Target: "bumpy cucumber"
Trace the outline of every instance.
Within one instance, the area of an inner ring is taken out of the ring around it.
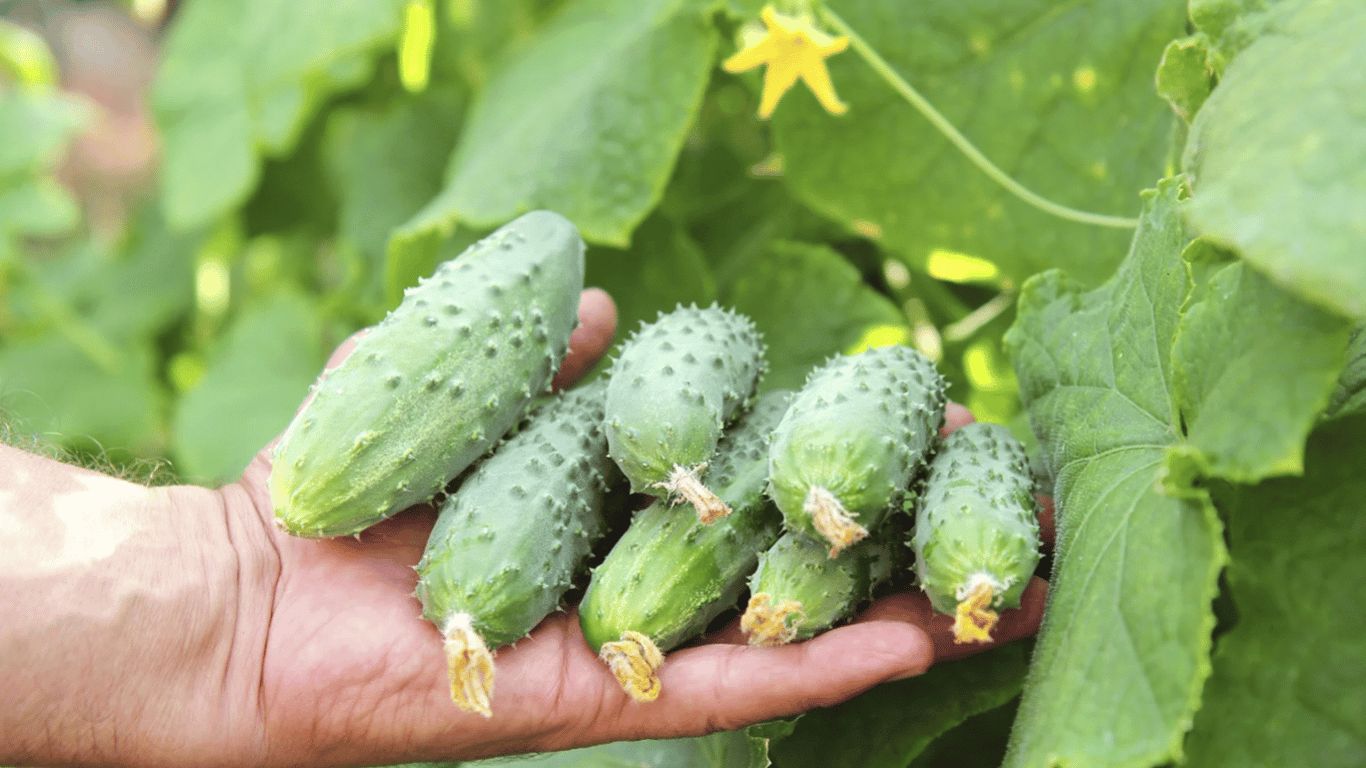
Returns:
[[[868,534],[904,496],[910,480],[937,441],[944,414],[946,385],[927,358],[909,347],[887,346],[832,358],[811,373],[775,433],[770,454],[770,494],[783,514],[789,529],[828,544],[831,557]]]
[[[859,603],[871,596],[872,588],[890,575],[894,549],[875,537],[854,544],[833,559],[828,556],[826,547],[800,534],[788,532],[763,554],[749,584],[751,597],[740,624],[751,646],[772,646],[809,638],[848,616]]]
[[[998,424],[974,423],[952,433],[933,460],[916,515],[916,529],[912,542],[917,558],[916,573],[937,612],[956,616],[954,630],[956,642],[989,641],[1000,608],[1016,608],[1041,555],[1034,486],[1025,449],[1006,428]]]
[[[453,700],[463,709],[489,716],[494,672],[491,650],[523,637],[557,607],[587,552],[605,529],[601,510],[607,473],[620,477],[606,455],[606,443],[600,429],[605,384],[601,380],[563,395],[535,410],[525,427],[497,447],[444,502],[417,570],[420,576],[416,591],[426,617],[441,630],[445,641]]]
[[[642,702],[654,699],[661,690],[656,672],[665,652],[702,632],[710,621],[725,609],[734,606],[759,555],[781,535],[781,517],[764,496],[768,438],[787,407],[792,393],[776,391],[764,394],[722,439],[704,478],[733,511],[715,524],[706,524],[691,515],[677,515],[662,499],[638,513],[602,564],[595,571],[578,611],[585,638],[631,695]]]
[[[748,317],[714,306],[703,309],[682,306],[642,327],[625,342],[611,369],[606,408],[606,430],[611,455],[631,482],[634,491],[685,499],[694,506],[700,519],[712,521],[728,513],[724,503],[698,479],[698,471],[711,459],[725,426],[751,398],[764,367],[762,338]]]
[[[486,451],[521,419],[533,398],[546,390],[566,351],[569,335],[575,326],[584,268],[584,246],[573,223],[547,210],[521,216],[474,245],[408,292],[398,308],[363,336],[345,362],[319,379],[306,406],[298,413],[276,447],[269,485],[278,525],[297,536],[323,537],[354,534],[406,507],[427,500]]]

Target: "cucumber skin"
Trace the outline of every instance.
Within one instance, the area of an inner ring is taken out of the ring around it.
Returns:
[[[759,555],[781,536],[781,516],[765,497],[768,439],[793,395],[787,391],[771,391],[759,397],[752,408],[726,433],[704,478],[734,511],[711,525],[701,523],[691,514],[680,514],[661,499],[636,514],[624,534],[594,573],[579,609],[580,622],[585,638],[596,653],[607,642],[619,640],[628,629],[648,636],[664,652],[700,634],[717,615],[736,604]]]
[[[905,496],[909,483],[938,442],[938,431],[943,424],[947,387],[930,361],[918,352],[905,346],[887,346],[835,357],[811,372],[774,435],[770,453],[770,494],[783,514],[787,528],[817,541],[824,540],[802,507],[812,485],[829,490],[862,526],[872,531]]]
[[[1005,426],[981,422],[962,427],[948,437],[932,462],[916,514],[916,527],[911,543],[916,555],[916,573],[937,612],[953,615],[958,602],[956,593],[970,574],[984,572],[1008,587],[992,601],[995,608],[1016,608],[1041,556],[1034,484],[1025,449]]]
[[[561,395],[535,411],[525,426],[484,459],[443,504],[418,568],[419,580],[416,591],[424,616],[442,630],[451,615],[464,612],[491,649],[511,643],[527,634],[557,607],[592,546],[606,530],[602,506],[608,476],[619,476],[606,455],[606,443],[600,429],[605,382],[599,380]]]
[[[518,218],[438,267],[433,276],[408,291],[401,305],[359,340],[354,351],[339,367],[325,373],[313,387],[311,399],[296,416],[276,447],[269,485],[278,525],[296,536],[323,537],[354,534],[414,504],[426,501],[478,458],[521,419],[535,396],[545,391],[566,353],[570,332],[575,328],[584,267],[584,246],[574,225],[557,214],[538,210]]]
[[[751,596],[766,592],[775,603],[791,600],[801,603],[804,619],[796,628],[795,640],[807,639],[830,627],[850,615],[859,603],[871,597],[873,588],[889,576],[892,568],[892,550],[880,540],[864,540],[850,547],[835,558],[829,557],[825,546],[807,537],[788,531],[760,557],[758,566],[748,582]]]
[[[749,401],[766,366],[762,338],[749,318],[714,305],[703,309],[681,306],[643,326],[625,341],[610,371],[605,422],[610,454],[630,480],[633,491],[659,496],[666,494],[655,485],[666,481],[675,465],[691,468],[712,458],[725,426]]]

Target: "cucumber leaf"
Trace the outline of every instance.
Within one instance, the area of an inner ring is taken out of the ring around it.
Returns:
[[[1359,42],[1366,36],[1366,6],[1356,0],[1299,0],[1273,6],[1266,33],[1239,53],[1193,122],[1183,162],[1192,180],[1192,195],[1185,209],[1190,223],[1203,236],[1237,251],[1254,267],[1286,289],[1334,312],[1359,319],[1366,318],[1366,262],[1361,245],[1366,241],[1366,187],[1366,115],[1359,96],[1366,88],[1366,56]]]
[[[845,0],[831,7],[991,160],[1030,189],[1061,203],[1094,212],[1132,216],[1139,210],[1133,193],[1161,175],[1175,118],[1153,91],[1153,73],[1168,41],[1183,33],[1184,3],[1174,0],[1049,2],[928,0],[917,2]],[[797,196],[814,209],[856,230],[879,232],[881,244],[921,270],[934,250],[942,250],[990,260],[1015,284],[1044,267],[1062,267],[1090,286],[1111,274],[1131,232],[1067,222],[1025,205],[983,174],[851,51],[827,59],[834,86],[850,110],[838,118],[825,112],[810,93],[800,87],[785,95],[772,120],[785,176]]]
[[[1011,767],[1068,765],[1149,766],[1177,759],[1209,669],[1208,654],[1214,619],[1210,606],[1225,557],[1219,521],[1205,492],[1188,486],[1169,493],[1167,456],[1180,439],[1170,355],[1191,283],[1181,254],[1187,238],[1177,211],[1177,185],[1169,180],[1151,193],[1130,253],[1112,279],[1089,293],[1054,270],[1031,279],[1022,291],[1017,322],[1005,339],[1019,379],[1022,396],[1054,482],[1058,529],[1048,607],[1005,764]]]
[[[837,252],[823,245],[779,241],[771,243],[762,257],[749,260],[723,289],[722,303],[752,318],[764,337],[769,370],[761,383],[761,389],[800,389],[809,371],[832,355],[852,350],[867,338],[871,329],[882,329],[888,342],[904,342],[911,336],[904,314],[888,299],[864,283],[858,270]]]
[[[716,287],[710,268],[697,245],[684,230],[667,217],[656,214],[647,219],[636,231],[629,249],[624,250],[598,246],[589,247],[586,256],[585,285],[605,288],[613,298],[618,312],[618,339],[624,339],[644,322],[654,322],[659,312],[670,312],[679,304],[710,305],[716,298]]]
[[[224,0],[185,4],[171,26],[153,98],[163,134],[162,200],[169,223],[180,229],[207,223],[246,199],[260,178],[262,157],[286,155],[299,138],[307,118],[328,95],[363,82],[369,74],[373,49],[393,40],[398,33],[404,0]]]
[[[177,402],[173,422],[177,471],[188,480],[218,482],[234,480],[256,453],[286,428],[326,361],[315,305],[301,294],[281,293],[266,303],[246,308],[226,331],[222,342],[209,359],[203,378]]]
[[[541,28],[535,38],[490,79],[473,104],[461,139],[448,169],[445,190],[404,229],[407,240],[457,221],[476,228],[497,226],[526,211],[539,208],[555,210],[575,222],[587,241],[625,248],[632,230],[658,202],[706,85],[718,37],[705,12],[710,3],[699,0],[572,0]]]
[[[1301,474],[1304,441],[1329,400],[1343,363],[1350,330],[1349,322],[1289,294],[1241,262],[1231,262],[1216,273],[1198,291],[1183,318],[1173,352],[1176,383],[1190,449],[1203,454],[1203,474],[1251,483],[1274,474]]]
[[[1304,477],[1271,479],[1255,486],[1233,486],[1217,496],[1221,511],[1227,516],[1231,562],[1227,572],[1228,588],[1238,612],[1237,624],[1219,639],[1204,701],[1186,745],[1188,763],[1209,768],[1300,765],[1321,768],[1344,768],[1366,764],[1366,643],[1366,614],[1360,608],[1360,574],[1366,571],[1366,477],[1360,470],[1366,462],[1366,418],[1355,416],[1327,423],[1309,438]]]
[[[1336,385],[1326,414],[1334,417],[1366,410],[1366,326],[1359,326],[1354,330],[1348,349],[1348,360]]]
[[[962,660],[937,664],[921,676],[880,685],[859,696],[834,707],[814,710],[802,716],[791,735],[772,744],[771,750],[776,763],[783,768],[854,766],[861,768],[903,768],[936,738],[975,715],[1000,707],[1019,693],[1028,663],[1029,643],[1014,643]]]

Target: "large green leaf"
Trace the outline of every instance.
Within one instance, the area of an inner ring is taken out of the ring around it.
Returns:
[[[752,318],[765,338],[769,370],[761,385],[763,389],[799,389],[811,369],[832,355],[858,348],[872,329],[883,328],[887,334],[872,340],[882,342],[905,342],[910,336],[903,313],[888,299],[870,288],[862,279],[861,273],[839,254],[825,246],[783,241],[771,243],[760,258],[751,259],[724,289],[721,302]]]
[[[69,96],[40,87],[20,88],[0,86],[0,257],[12,247],[11,239],[21,235],[47,235],[60,233],[78,222],[79,210],[69,195],[49,177],[68,141],[91,118],[86,104]]]
[[[183,477],[207,481],[227,481],[239,474],[257,451],[284,430],[321,369],[325,359],[318,330],[317,311],[312,302],[301,296],[284,292],[268,303],[245,309],[226,332],[222,343],[208,361],[206,372],[196,387],[185,393],[176,405],[173,423],[177,470]]]
[[[1150,199],[1129,255],[1111,280],[1090,293],[1053,271],[1030,280],[1023,289],[1017,322],[1005,339],[1054,484],[1058,531],[1048,607],[1006,762],[1007,766],[1149,766],[1180,758],[1181,743],[1209,671],[1208,652],[1214,620],[1210,607],[1224,557],[1219,522],[1205,493],[1188,487],[1173,495],[1164,492],[1169,450],[1180,441],[1170,356],[1181,309],[1192,286],[1181,253],[1187,238],[1176,210],[1177,186],[1167,181]]]
[[[1182,32],[1184,17],[1181,0],[1079,1],[1009,0],[886,2],[879,0],[843,0],[830,6],[1000,167],[1034,191],[1059,202],[1094,212],[1133,216],[1140,206],[1133,193],[1161,174],[1174,117],[1153,91],[1153,74],[1166,43]],[[912,264],[923,268],[931,251],[944,250],[989,259],[1018,282],[1043,268],[1061,266],[1087,284],[1097,284],[1111,273],[1131,232],[1066,222],[1021,203],[974,167],[853,52],[845,52],[828,60],[833,83],[850,110],[838,118],[825,113],[803,86],[786,95],[772,119],[786,177],[798,195],[813,208],[862,231],[880,232],[882,243]]]
[[[1300,474],[1305,439],[1328,402],[1343,365],[1350,329],[1349,322],[1287,293],[1239,261],[1221,268],[1198,291],[1184,316],[1173,353],[1177,387],[1190,450],[1202,453],[1203,473],[1241,482],[1253,482],[1274,474]]]
[[[1341,314],[1366,319],[1366,216],[1366,115],[1361,96],[1366,90],[1366,56],[1360,42],[1366,38],[1366,6],[1356,0],[1299,0],[1274,5],[1266,33],[1238,55],[1193,122],[1184,160],[1193,188],[1186,214],[1198,232],[1239,252],[1250,263],[1284,288]]]
[[[355,107],[340,108],[331,113],[323,146],[324,159],[334,181],[340,203],[338,234],[377,262],[384,254],[392,228],[407,220],[441,190],[441,170],[454,144],[459,112],[457,99],[443,99],[401,100],[385,111]]]
[[[205,223],[246,199],[259,178],[262,156],[286,154],[295,144],[309,114],[329,94],[360,83],[368,75],[371,50],[393,39],[399,30],[402,0],[222,0],[185,4],[171,26],[155,91],[155,104],[164,139],[162,200],[170,223],[181,228]]]
[[[161,416],[166,394],[156,378],[155,359],[150,344],[143,341],[110,349],[111,355],[97,362],[87,352],[55,329],[7,341],[0,348],[0,406],[18,431],[39,435],[52,443],[103,452],[129,452],[142,456],[154,456],[163,446]]]
[[[960,661],[937,664],[922,676],[883,684],[843,704],[806,713],[798,722],[791,735],[774,743],[771,749],[776,764],[782,768],[848,766],[862,768],[903,768],[937,737],[972,716],[1000,706],[1019,693],[1028,661],[1028,644],[1015,643]]]
[[[1348,349],[1347,362],[1334,389],[1327,412],[1332,417],[1366,410],[1366,326],[1358,326],[1354,331]]]
[[[618,311],[618,339],[624,339],[644,322],[654,321],[659,312],[669,312],[680,304],[706,306],[717,298],[717,290],[709,266],[698,247],[680,227],[664,215],[653,215],[636,230],[630,249],[623,250],[597,246],[589,248],[586,257],[585,285],[602,287],[612,295]]]
[[[536,207],[555,210],[575,222],[586,240],[621,247],[628,245],[631,231],[659,200],[690,121],[699,104],[710,70],[718,35],[706,15],[706,0],[574,0],[540,30],[539,36],[492,77],[476,101],[450,166],[446,189],[407,227],[411,232],[431,229],[458,220],[476,227],[492,227]]]
[[[1220,638],[1202,707],[1186,745],[1189,765],[1205,768],[1279,768],[1286,766],[1345,768],[1366,765],[1366,614],[1360,606],[1360,575],[1366,572],[1366,451],[1366,419],[1358,416],[1333,422],[1316,431],[1309,440],[1304,477],[1272,479],[1255,486],[1236,486],[1217,498],[1227,518],[1231,561],[1228,570],[1228,589],[1237,608],[1237,625]]]

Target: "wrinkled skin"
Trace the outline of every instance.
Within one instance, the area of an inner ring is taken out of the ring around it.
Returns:
[[[275,529],[268,491],[269,447],[260,453],[237,483],[215,490],[190,486],[148,489],[0,445],[0,531],[6,531],[6,557],[0,560],[0,765],[375,765],[568,748],[614,740],[700,735],[837,703],[884,681],[919,674],[936,662],[984,649],[953,644],[949,617],[934,615],[922,593],[882,598],[852,623],[800,644],[775,648],[748,648],[736,627],[670,655],[661,671],[663,694],[649,705],[631,701],[583,641],[573,613],[553,613],[527,639],[498,652],[493,718],[461,712],[450,701],[439,633],[420,617],[414,570],[436,515],[430,507],[413,508],[351,539],[297,539]],[[556,382],[562,386],[578,378],[609,347],[615,328],[615,309],[606,293],[589,289],[584,295],[569,358]],[[1004,613],[996,642],[1007,642],[1037,631],[1046,587],[1036,579],[1019,610]],[[946,431],[972,420],[964,408],[950,405]],[[332,367],[350,351],[350,341],[333,354]]]

